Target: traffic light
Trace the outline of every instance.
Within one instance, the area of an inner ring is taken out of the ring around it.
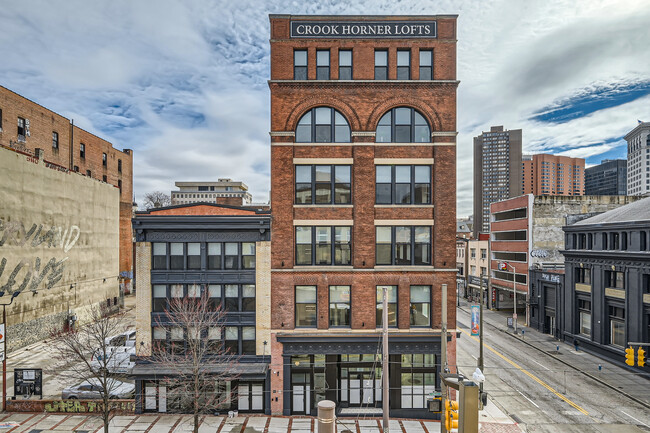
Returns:
[[[631,347],[627,348],[625,350],[626,356],[625,354],[626,359],[625,361],[627,365],[632,366],[634,366],[635,362],[634,361],[635,356],[634,355],[634,349]]]
[[[445,418],[445,424],[447,431],[458,428],[458,423],[459,413],[458,415],[459,404],[457,401],[445,400],[445,413],[444,411]]]
[[[640,367],[644,367],[645,365],[645,351],[641,346],[638,350],[637,355],[637,365]]]

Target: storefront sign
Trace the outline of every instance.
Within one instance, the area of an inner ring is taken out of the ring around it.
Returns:
[[[294,38],[437,38],[437,21],[346,21],[342,22],[320,21],[291,21],[291,37]]]
[[[548,282],[560,284],[560,275],[554,274],[541,273],[541,279]]]
[[[532,258],[533,257],[540,258],[544,258],[548,257],[549,253],[545,250],[532,250],[530,254]]]
[[[474,336],[479,336],[480,332],[479,323],[479,319],[480,309],[479,305],[472,305],[470,306],[471,312],[471,335]]]

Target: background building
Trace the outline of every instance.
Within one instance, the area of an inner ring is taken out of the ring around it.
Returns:
[[[268,375],[270,328],[270,216],[268,211],[258,211],[234,206],[211,204],[190,204],[152,209],[136,213],[133,224],[136,235],[136,276],[138,289],[136,293],[136,320],[138,359],[133,372],[136,382],[136,411],[164,412],[177,410],[171,401],[167,401],[165,386],[158,381],[168,367],[150,362],[147,358],[153,342],[173,339],[170,328],[165,326],[165,308],[169,297],[208,292],[211,299],[226,310],[225,326],[221,333],[206,337],[221,342],[233,353],[241,356],[237,369],[240,376],[233,382],[225,384],[227,392],[232,392],[231,404],[221,408],[246,412],[270,412],[270,392]],[[206,359],[206,373],[211,368],[219,369],[218,359]]]
[[[571,158],[566,156],[562,156],[546,154],[536,154],[522,156],[522,194],[571,196],[584,194],[585,162],[584,158]]]
[[[74,323],[79,326],[88,320],[88,307],[99,304],[117,306],[119,297],[120,211],[119,190],[111,185],[70,171],[65,167],[46,161],[39,149],[37,158],[28,153],[0,146],[0,273],[0,300],[7,305],[15,294],[20,293],[7,308],[7,349],[13,350],[46,338],[54,327],[62,329]]]
[[[585,195],[627,195],[627,160],[621,159],[615,160],[604,160],[598,165],[590,167],[585,169]]]
[[[564,290],[559,299],[561,312],[559,328],[563,339],[622,364],[625,358],[624,351],[629,342],[650,342],[650,198],[646,198],[564,227],[566,235],[566,246],[564,252],[566,269]],[[643,371],[650,372],[650,367],[647,363]]]
[[[489,219],[490,211],[490,204],[495,202],[522,195],[522,130],[504,130],[502,126],[492,126],[489,132],[485,132],[474,138],[474,238],[478,238],[478,233],[487,233],[490,229]]]
[[[491,204],[490,260],[491,283],[489,305],[493,308],[509,310],[513,308],[513,267],[516,277],[517,311],[526,312],[527,322],[538,329],[555,334],[557,330],[555,305],[560,305],[555,296],[546,296],[546,304],[540,304],[539,292],[529,292],[529,269],[562,269],[564,260],[561,251],[564,245],[562,227],[566,224],[567,218],[576,215],[592,215],[616,208],[635,200],[635,198],[624,196],[535,196],[529,194]],[[500,269],[499,263],[508,263],[505,270]]]
[[[441,284],[448,284],[448,329],[455,329],[456,134],[456,16],[303,16],[271,15],[271,117],[272,293],[272,390],[283,390],[271,400],[273,414],[314,414],[317,402],[327,398],[347,413],[381,413],[381,380],[377,374],[383,286],[389,295],[390,411],[394,416],[433,417],[426,405],[426,396],[440,385],[438,373],[441,338]],[[449,365],[455,365],[455,333],[449,345]]]
[[[119,188],[120,234],[119,271],[121,280],[127,290],[130,288],[130,280],[132,276],[133,240],[131,226],[131,220],[133,208],[132,163],[133,152],[129,149],[119,150],[114,148],[111,143],[96,136],[74,125],[72,121],[36,103],[0,86],[0,145],[33,155],[36,149],[42,149],[45,162],[60,166],[68,170]],[[96,199],[91,196],[83,196],[88,206],[92,206]]]
[[[479,234],[479,238],[468,241],[467,250],[467,292],[466,296],[477,301],[480,299],[481,284],[480,279],[484,274],[484,297],[488,292],[489,258],[488,254],[489,244],[489,234]]]
[[[172,206],[177,205],[204,202],[213,202],[219,204],[223,204],[237,206],[249,205],[252,201],[252,197],[248,190],[248,186],[240,181],[233,181],[228,178],[222,178],[215,182],[175,182],[175,186],[180,190],[171,192],[171,202]]]
[[[650,122],[640,122],[637,127],[632,130],[624,137],[627,142],[627,193],[630,195],[644,195],[650,193]]]

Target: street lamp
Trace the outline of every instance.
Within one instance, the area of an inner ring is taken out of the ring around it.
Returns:
[[[6,360],[7,356],[6,352],[7,340],[6,335],[7,331],[6,320],[6,306],[11,305],[13,301],[21,292],[20,291],[16,291],[12,293],[9,303],[1,303],[3,310],[3,319],[2,323],[4,328],[4,332],[3,357],[3,367],[2,365],[3,373],[3,383],[2,404],[2,408],[3,412],[6,411],[6,371],[7,373],[6,364]],[[3,290],[0,294],[0,298],[4,297],[5,292]]]
[[[510,267],[512,269],[513,281],[513,315],[514,329],[515,335],[517,332],[517,323],[516,300],[517,302],[516,295],[516,270],[514,266],[506,262],[501,262],[501,270],[507,271],[507,267]]]

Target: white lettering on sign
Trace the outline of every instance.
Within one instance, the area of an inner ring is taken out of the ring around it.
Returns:
[[[357,38],[416,37],[422,37],[433,38],[437,37],[436,31],[437,21],[422,21],[412,22],[396,21],[388,22],[384,21],[378,22],[343,22],[335,23],[329,22],[299,21],[291,22],[291,37],[330,37]]]

